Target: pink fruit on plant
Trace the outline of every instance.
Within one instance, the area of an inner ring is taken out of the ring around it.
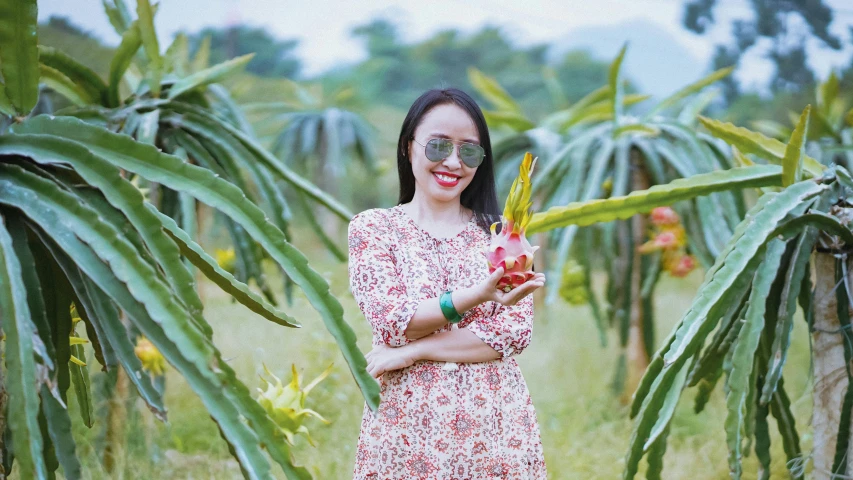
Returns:
[[[639,248],[640,253],[649,253],[655,251],[667,249],[677,246],[678,242],[678,238],[674,231],[664,231],[660,233],[653,239],[645,243],[641,246]]]
[[[696,268],[696,262],[695,258],[691,255],[682,255],[678,260],[670,271],[670,274],[675,277],[683,277],[690,273],[694,269]]]
[[[497,222],[491,226],[492,238],[487,255],[489,272],[493,273],[497,268],[504,268],[504,274],[497,284],[497,288],[507,293],[535,275],[532,270],[534,255],[538,247],[532,247],[525,236],[525,230],[531,218],[531,187],[530,176],[535,165],[535,160],[530,153],[526,153],[520,167],[519,175],[513,183],[503,213],[501,233],[496,233]]]
[[[679,215],[670,207],[655,207],[651,213],[651,220],[654,225],[660,226],[677,224],[680,220]]]

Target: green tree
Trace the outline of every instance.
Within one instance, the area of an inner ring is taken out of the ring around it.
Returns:
[[[722,153],[716,143],[698,135],[692,129],[696,116],[713,97],[714,92],[701,92],[730,73],[731,69],[724,69],[683,88],[642,115],[631,113],[631,106],[648,99],[643,95],[626,94],[621,65],[626,51],[624,47],[611,64],[607,83],[565,108],[547,116],[537,125],[526,117],[521,108],[497,82],[476,70],[470,72],[471,82],[495,109],[484,112],[491,128],[504,127],[515,132],[503,138],[494,147],[498,183],[506,185],[521,152],[532,151],[541,158],[534,181],[536,209],[556,208],[572,201],[585,201],[623,195],[694,174],[731,167],[730,158]],[[671,235],[672,244],[650,255],[642,255],[637,249],[648,242],[652,224],[645,216],[638,215],[631,219],[583,229],[573,226],[555,231],[546,240],[554,257],[545,262],[554,286],[548,289],[547,301],[551,302],[577,282],[585,293],[577,297],[589,303],[604,344],[606,326],[613,326],[619,333],[621,353],[613,386],[626,402],[646,367],[655,345],[653,300],[655,286],[663,271],[683,276],[697,260],[709,267],[744,212],[743,201],[739,195],[727,193],[680,204],[677,209],[684,224],[668,220],[667,235]],[[606,308],[600,307],[591,286],[593,262],[601,262],[607,272]]]
[[[829,31],[829,27],[833,20],[833,10],[822,0],[807,2],[768,0],[755,0],[750,2],[753,16],[750,20],[735,19],[731,26],[734,42],[728,46],[718,45],[713,61],[714,69],[737,65],[744,53],[753,48],[761,38],[769,39],[772,45],[766,57],[777,67],[770,86],[774,92],[798,91],[814,83],[814,74],[808,67],[805,47],[806,41],[813,38],[822,45],[837,50],[841,48],[841,40]],[[706,33],[716,22],[714,13],[717,6],[717,0],[689,0],[684,4],[683,25],[689,30],[699,34]],[[730,103],[738,93],[736,84],[733,79],[726,82],[726,98]],[[808,26],[808,31],[797,27],[793,17],[798,17]]]
[[[255,54],[254,59],[246,67],[248,71],[260,76],[295,78],[300,74],[301,62],[295,55],[295,50],[298,45],[298,40],[278,40],[264,28],[241,25],[227,27],[207,27],[196,33],[188,35],[191,53],[196,54],[201,49],[209,48],[209,62],[218,63],[251,53]],[[204,45],[209,41],[209,46]]]
[[[630,415],[636,418],[623,478],[634,479],[643,456],[648,458],[647,478],[660,479],[668,434],[678,400],[687,387],[696,387],[695,411],[700,412],[723,375],[727,409],[725,424],[729,469],[734,480],[743,477],[742,458],[754,450],[759,466],[758,478],[770,478],[770,441],[768,416],[775,417],[792,478],[803,478],[806,456],[801,448],[783,378],[797,305],[801,307],[810,330],[814,371],[813,451],[808,455],[814,463],[811,477],[822,480],[850,474],[850,433],[853,393],[849,363],[853,355],[850,338],[851,301],[849,248],[853,243],[850,219],[853,180],[844,166],[826,166],[805,153],[811,107],[804,109],[786,144],[734,125],[703,118],[701,123],[713,134],[735,147],[733,154],[743,166],[689,177],[605,201],[579,202],[535,215],[528,230],[541,231],[570,224],[583,225],[626,218],[649,209],[717,192],[759,187],[763,194],[745,216],[707,273],[691,306],[656,353],[634,396]]]
[[[474,67],[497,79],[536,119],[552,111],[554,106],[545,79],[530,72],[540,72],[546,67],[553,70],[551,75],[566,83],[567,100],[576,100],[607,77],[607,64],[591,58],[588,54],[571,52],[551,63],[547,57],[547,46],[542,44],[524,47],[516,46],[500,28],[487,26],[471,34],[463,34],[456,30],[441,31],[420,42],[406,44],[400,38],[397,26],[389,20],[377,19],[353,29],[353,35],[363,41],[369,58],[351,67],[338,69],[324,76],[333,90],[351,83],[360,85],[360,93],[365,99],[407,108],[415,97],[427,89],[465,85],[467,68]]]

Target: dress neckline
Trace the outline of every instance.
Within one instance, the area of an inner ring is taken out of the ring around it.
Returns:
[[[403,220],[414,226],[414,228],[426,236],[435,241],[451,241],[461,237],[465,233],[466,233],[472,224],[476,224],[476,215],[472,215],[471,219],[466,224],[461,231],[460,231],[455,235],[447,237],[436,237],[424,229],[402,208],[402,204],[398,204],[390,209],[395,211],[405,219]]]

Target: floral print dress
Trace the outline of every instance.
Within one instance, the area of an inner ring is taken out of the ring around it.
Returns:
[[[486,302],[465,313],[461,322],[441,329],[467,328],[501,354],[501,359],[479,363],[419,362],[408,368],[385,373],[381,378],[381,401],[377,413],[365,408],[356,455],[354,478],[360,480],[424,479],[546,479],[546,472],[538,424],[527,387],[513,355],[520,353],[530,342],[533,317],[532,296],[527,296],[514,306],[507,307],[494,302]],[[401,346],[410,342],[404,333],[420,302],[438,296],[444,291],[469,287],[484,280],[488,275],[485,252],[491,237],[472,220],[457,236],[437,239],[423,231],[399,205],[393,208],[368,210],[355,216],[349,226],[349,272],[351,289],[360,309],[371,324],[374,345]]]

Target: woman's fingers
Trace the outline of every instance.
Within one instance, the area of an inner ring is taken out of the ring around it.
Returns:
[[[545,276],[541,273],[537,273],[524,283],[507,293],[500,294],[500,303],[506,306],[512,306],[519,302],[523,298],[531,293],[538,288],[544,286],[545,280]]]
[[[490,276],[488,280],[490,284],[496,287],[500,279],[503,275],[505,271],[503,267],[498,267]]]

